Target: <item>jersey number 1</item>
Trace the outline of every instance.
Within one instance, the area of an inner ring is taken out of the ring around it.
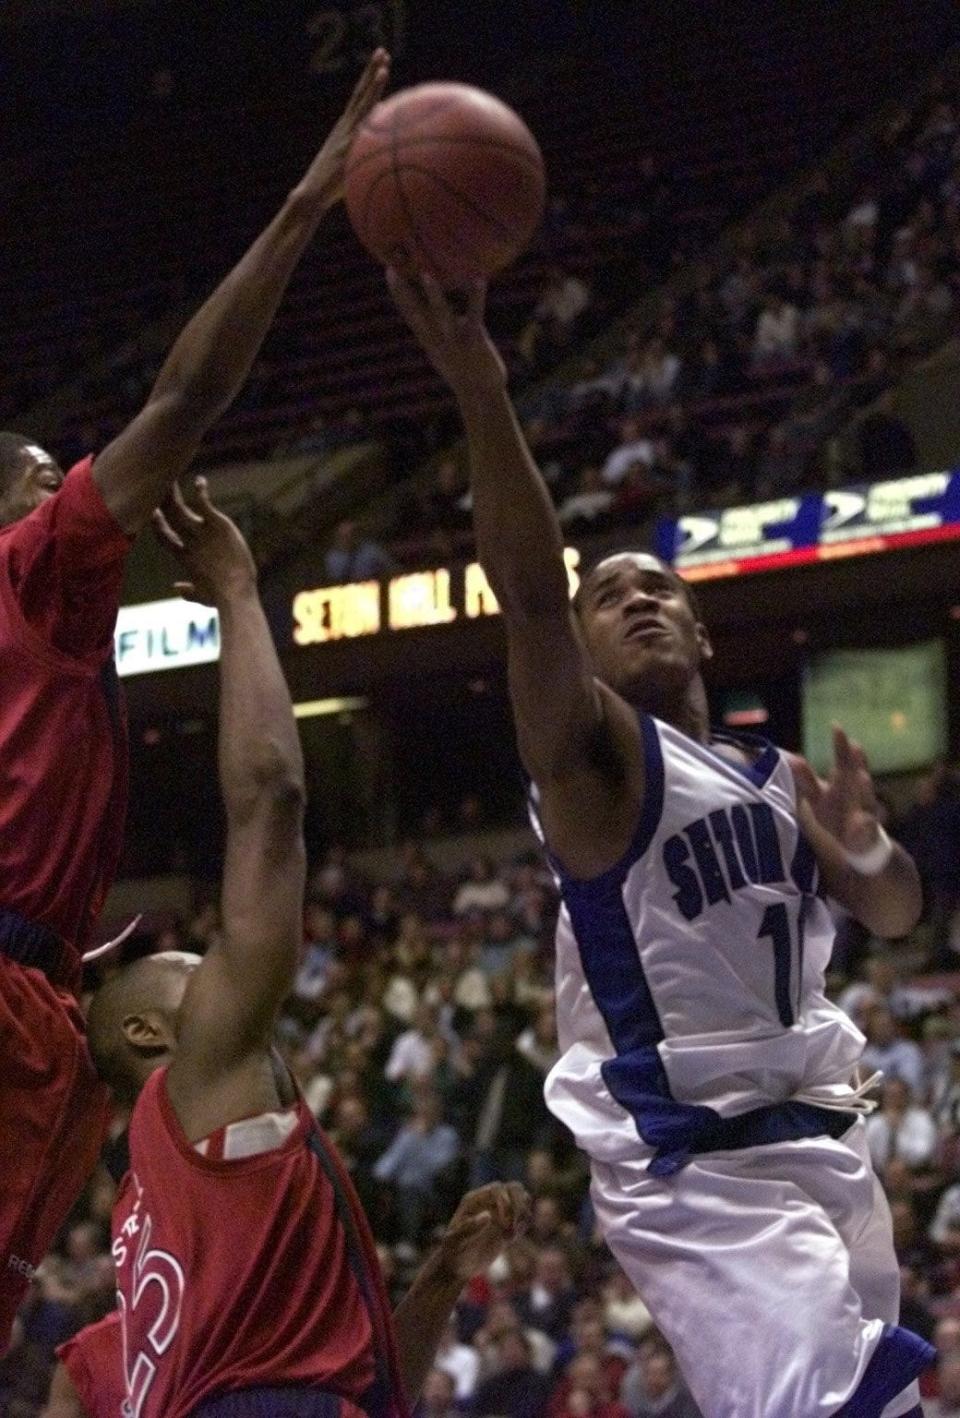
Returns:
[[[793,942],[794,932],[787,906],[781,902],[767,907],[764,913],[757,939],[768,937],[772,940],[774,955],[774,986],[775,1000],[780,1021],[786,1027],[792,1026],[795,1021],[792,984],[794,946]],[[800,911],[795,931],[797,941],[798,973],[802,959],[803,932],[803,902]]]

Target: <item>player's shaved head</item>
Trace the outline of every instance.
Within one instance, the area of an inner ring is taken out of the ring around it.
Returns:
[[[143,958],[117,971],[94,993],[87,1019],[88,1042],[98,1074],[118,1096],[129,1100],[136,1096],[146,1077],[172,1050],[176,1037],[177,1016],[188,978],[200,960],[199,956],[184,952],[170,951]]]
[[[7,431],[0,431],[0,491],[4,490],[22,470],[33,440],[19,433]]]
[[[58,490],[63,481],[63,473],[56,461],[32,439],[16,432],[2,431],[0,435],[0,527],[8,525],[27,515]]]

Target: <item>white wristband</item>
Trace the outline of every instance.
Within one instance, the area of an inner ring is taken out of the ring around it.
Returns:
[[[861,875],[870,876],[879,875],[886,867],[894,851],[894,844],[882,826],[878,826],[878,838],[870,848],[862,852],[856,853],[844,849],[848,863]]]

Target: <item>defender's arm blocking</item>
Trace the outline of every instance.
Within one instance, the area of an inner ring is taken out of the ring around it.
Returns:
[[[390,64],[385,51],[379,49],[370,59],[345,111],[312,164],[279,213],[182,332],[166,360],[143,411],[96,459],[93,474],[108,508],[124,532],[135,533],[143,527],[173,481],[189,466],[205,434],[233,401],[246,378],[273,319],[297,263],[313,237],[324,213],[341,195],[344,161],[353,133],[384,91]]]

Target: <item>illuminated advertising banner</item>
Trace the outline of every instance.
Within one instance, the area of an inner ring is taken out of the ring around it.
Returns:
[[[215,609],[175,598],[165,600],[120,607],[114,639],[117,672],[122,677],[218,661],[220,650],[219,619]]]
[[[329,586],[299,591],[292,602],[293,640],[300,647],[386,632],[416,629],[499,614],[499,605],[479,563],[472,563],[461,569],[440,568],[398,575],[383,583],[376,581]],[[578,567],[581,554],[574,548],[564,549],[571,597],[579,585]]]
[[[828,492],[787,497],[749,506],[700,513],[656,524],[655,551],[692,581],[782,568],[960,538],[960,470],[914,474],[872,485],[857,485]]]

